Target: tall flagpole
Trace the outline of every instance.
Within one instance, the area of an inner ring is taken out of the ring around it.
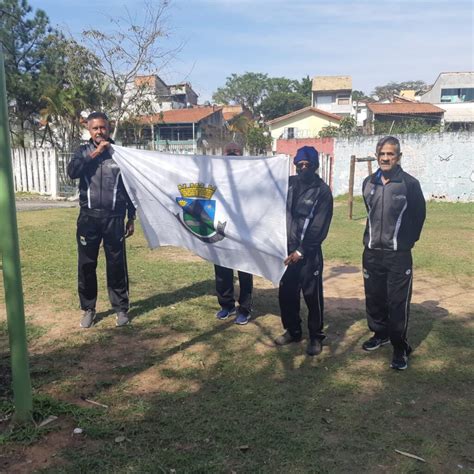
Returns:
[[[0,253],[2,260],[2,265],[11,358],[12,382],[15,409],[14,420],[21,422],[29,421],[32,416],[32,397],[28,358],[20,261],[16,215],[9,134],[8,115],[3,52],[0,49]]]

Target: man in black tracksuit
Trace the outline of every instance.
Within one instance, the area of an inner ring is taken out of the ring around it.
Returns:
[[[322,352],[322,341],[325,337],[323,330],[323,258],[321,245],[328,233],[333,213],[333,199],[330,189],[315,172],[319,167],[318,151],[313,147],[305,146],[298,150],[294,160],[298,175],[290,177],[287,205],[288,256],[284,261],[288,267],[280,282],[279,300],[282,322],[285,333],[275,339],[276,345],[284,345],[301,340],[302,334],[300,312],[300,294],[302,290],[308,310],[308,323],[309,339],[306,351],[308,355],[314,356]]]
[[[413,277],[411,249],[420,236],[426,214],[425,200],[419,183],[414,177],[403,171],[399,164],[401,157],[400,144],[397,138],[388,136],[378,141],[376,152],[379,168],[376,172],[364,180],[362,192],[368,215],[364,237],[363,270],[368,326],[375,334],[362,344],[364,350],[371,351],[391,342],[393,349],[392,369],[403,370],[407,368],[408,357],[412,350],[407,341],[407,332]]]
[[[125,249],[125,238],[133,234],[136,211],[125,189],[118,165],[113,161],[110,146],[113,142],[109,137],[109,123],[105,114],[95,111],[86,119],[91,138],[88,144],[80,146],[68,166],[68,174],[71,179],[79,179],[79,192],[80,212],[77,223],[78,265],[78,289],[81,308],[84,312],[80,326],[87,329],[94,324],[97,295],[97,280],[96,271],[99,248],[102,240],[106,259],[108,296],[113,307],[117,314],[117,327],[129,324],[128,311],[129,307],[128,276]],[[128,221],[124,226],[124,220],[128,209]]]

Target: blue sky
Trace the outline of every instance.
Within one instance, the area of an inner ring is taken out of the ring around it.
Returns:
[[[440,72],[474,70],[473,0],[363,0],[359,1],[327,0],[173,0],[168,12],[170,32],[169,48],[183,42],[183,47],[177,58],[158,73],[168,83],[188,81],[200,96],[200,102],[210,99],[217,87],[224,85],[226,77],[232,73],[259,72],[299,79],[307,75],[351,75],[353,80],[353,88],[369,93],[377,86],[392,81],[417,80],[433,83]],[[109,16],[123,16],[126,8],[140,15],[142,2],[129,0],[29,0],[31,7],[45,10],[53,24],[76,37],[86,28],[109,28]]]

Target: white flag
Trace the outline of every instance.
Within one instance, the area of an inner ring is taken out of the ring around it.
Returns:
[[[113,145],[113,157],[121,169],[123,181],[132,200],[136,206],[145,235],[151,248],[166,245],[185,247],[205,259],[225,267],[265,277],[277,284],[286,270],[283,261],[287,255],[286,216],[286,204],[289,170],[289,161],[285,156],[260,157],[176,155],[121,147]]]

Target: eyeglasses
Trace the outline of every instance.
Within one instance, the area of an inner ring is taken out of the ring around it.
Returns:
[[[296,169],[299,170],[306,168],[310,168],[312,166],[311,163],[299,163],[295,165]]]

